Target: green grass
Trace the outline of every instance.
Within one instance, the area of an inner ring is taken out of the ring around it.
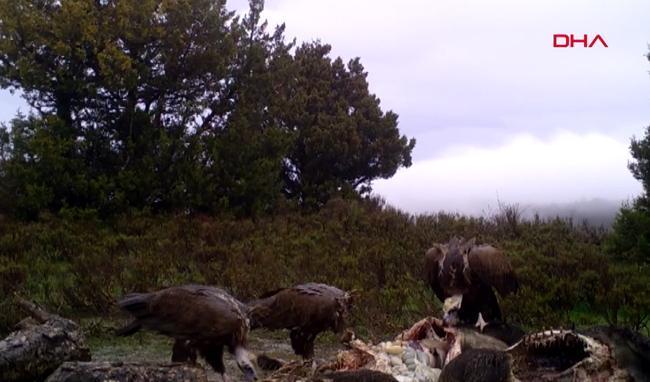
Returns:
[[[140,333],[126,338],[94,337],[92,336],[87,338],[89,348],[90,348],[93,360],[98,361],[114,361],[118,360],[127,361],[169,361],[171,356],[171,352],[173,341],[169,338],[151,333]]]
[[[141,331],[129,337],[118,337],[114,335],[114,329],[122,325],[124,321],[118,318],[84,317],[86,318],[76,318],[83,328],[93,361],[126,362],[169,362],[171,358],[171,351],[173,343],[171,338],[146,331]],[[255,354],[265,354],[270,357],[286,361],[300,359],[293,352],[290,346],[289,334],[286,330],[271,331],[263,330],[255,330],[249,335],[248,350]],[[316,357],[322,359],[333,359],[342,346],[338,340],[338,336],[331,333],[324,333],[316,340]],[[235,382],[241,382],[242,376],[238,370],[233,356],[225,353],[224,360],[229,377]],[[220,380],[214,373],[199,357],[199,363],[207,370],[210,380]]]
[[[87,342],[92,354],[93,360],[100,361],[168,361],[171,356],[171,350],[173,341],[168,337],[145,331],[138,332],[131,336],[125,337],[119,337],[114,334],[115,329],[124,324],[123,320],[118,319],[91,317],[77,319],[81,326],[86,336]]]
[[[600,315],[594,312],[590,309],[588,305],[584,304],[579,304],[573,309],[569,313],[569,318],[570,322],[578,323],[582,326],[587,326],[606,325],[607,323],[605,319]]]

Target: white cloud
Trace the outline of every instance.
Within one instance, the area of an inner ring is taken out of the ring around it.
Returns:
[[[267,0],[264,16],[272,24],[286,22],[288,37],[304,41],[318,39],[333,45],[333,54],[348,59],[359,56],[368,71],[371,90],[382,100],[382,107],[396,111],[400,116],[400,132],[417,139],[413,168],[400,170],[393,179],[377,182],[376,188],[393,204],[411,211],[440,210],[478,211],[496,203],[497,194],[503,201],[529,203],[567,202],[583,198],[624,199],[639,192],[640,187],[627,170],[629,138],[650,123],[650,91],[649,66],[644,54],[648,52],[650,1],[644,0],[489,0],[405,0],[400,2],[381,0]],[[610,48],[552,49],[552,37],[554,33],[602,34]],[[20,103],[0,91],[0,120],[9,120]],[[232,0],[228,6],[241,11],[247,9],[247,0]]]
[[[390,204],[398,206],[410,212],[426,212],[443,210],[470,213],[481,213],[496,205],[498,199],[504,202],[526,205],[542,203],[560,203],[598,198],[617,200],[623,200],[637,195],[641,190],[641,186],[625,168],[630,159],[628,144],[601,134],[577,134],[563,131],[544,141],[529,135],[519,135],[502,146],[490,149],[468,146],[448,150],[440,158],[416,162],[411,168],[400,170],[392,179],[376,181],[375,192],[383,196]]]

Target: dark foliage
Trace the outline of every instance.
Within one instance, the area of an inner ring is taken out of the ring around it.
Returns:
[[[298,211],[251,219],[183,215],[171,216],[123,215],[102,223],[93,213],[68,210],[62,216],[41,215],[39,221],[30,223],[6,221],[0,226],[0,288],[0,295],[7,296],[16,290],[66,315],[115,313],[114,301],[128,292],[156,290],[166,286],[200,283],[223,286],[243,300],[254,298],[262,292],[307,281],[324,282],[346,289],[361,289],[361,298],[352,312],[352,320],[361,334],[377,335],[386,331],[394,332],[429,314],[440,314],[438,302],[425,284],[422,273],[424,253],[432,242],[445,242],[453,235],[476,236],[478,240],[503,248],[518,273],[522,287],[518,293],[501,301],[506,320],[531,328],[602,322],[596,314],[619,308],[619,323],[631,322],[638,303],[633,300],[616,298],[619,292],[634,297],[649,281],[647,274],[637,274],[636,278],[608,273],[606,258],[599,252],[602,232],[561,220],[518,222],[518,237],[504,235],[512,226],[501,223],[502,217],[487,219],[444,214],[412,216],[386,206],[379,199],[361,202],[333,199],[317,213],[306,215]],[[2,327],[5,331],[19,317],[4,297],[0,307]],[[615,277],[618,287],[610,291],[607,277]]]
[[[642,183],[644,191],[633,203],[623,206],[615,220],[612,233],[605,242],[605,249],[612,259],[609,264],[603,286],[607,292],[604,295],[604,306],[609,307],[605,311],[608,322],[616,324],[623,320],[634,329],[649,329],[650,319],[650,284],[647,280],[650,272],[650,127],[647,127],[643,138],[632,137],[630,150],[633,160],[628,166],[634,177]]]
[[[363,195],[371,190],[370,183],[375,178],[392,176],[399,167],[411,165],[411,152],[416,142],[400,135],[397,129],[397,115],[391,111],[384,113],[379,106],[379,99],[368,92],[367,74],[358,58],[350,61],[346,66],[340,58],[333,60],[329,59],[330,46],[315,43],[298,46],[295,55],[296,69],[290,105],[292,112],[287,118],[288,128],[296,135],[288,156],[285,168],[286,193],[310,206],[320,207],[333,195],[344,195],[358,191]]]
[[[249,13],[240,19],[226,9],[224,0],[161,1],[19,0],[0,3],[0,87],[22,91],[35,114],[18,117],[0,131],[0,207],[5,212],[33,220],[42,209],[56,212],[68,207],[97,210],[103,217],[132,210],[226,212],[241,216],[254,216],[278,210],[286,196],[308,207],[319,207],[334,195],[356,195],[368,192],[373,179],[392,176],[399,166],[409,166],[414,142],[399,134],[396,114],[380,110],[378,98],[371,94],[359,58],[344,66],[340,58],[329,58],[330,46],[312,43],[293,50],[293,43],[285,42],[283,25],[270,33],[261,18],[263,0],[251,0]]]

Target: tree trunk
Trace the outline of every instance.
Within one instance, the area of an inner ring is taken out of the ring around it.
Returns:
[[[0,341],[0,381],[27,381],[42,380],[55,370],[65,361],[80,360],[90,360],[90,352],[85,343],[85,339],[78,325],[72,321],[47,312],[30,302],[16,297],[17,303],[30,315],[17,324],[17,331],[12,332],[4,340]]]
[[[110,381],[113,382],[168,381],[172,382],[176,381],[189,382],[207,382],[207,377],[204,369],[186,364],[180,363],[145,363],[129,362],[125,363],[121,362],[67,362],[62,365],[51,375],[47,378],[46,382]]]

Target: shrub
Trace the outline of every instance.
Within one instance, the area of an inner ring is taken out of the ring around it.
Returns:
[[[512,235],[512,222],[447,214],[410,215],[385,205],[380,199],[357,201],[333,199],[316,213],[288,210],[280,214],[256,219],[237,219],[229,216],[179,215],[153,216],[143,213],[118,216],[109,221],[100,221],[92,211],[70,210],[57,216],[44,215],[36,222],[8,222],[0,227],[2,293],[6,298],[16,290],[65,315],[115,313],[114,300],[128,292],[150,290],[191,282],[212,284],[226,287],[243,300],[251,299],[265,291],[305,281],[325,282],[347,289],[358,289],[362,297],[354,312],[354,324],[371,333],[393,332],[426,315],[440,313],[439,304],[422,278],[423,253],[434,242],[445,242],[453,235],[476,236],[478,240],[503,248],[518,273],[522,289],[517,295],[502,299],[504,313],[508,320],[530,327],[569,325],[572,309],[586,309],[594,314],[609,301],[620,301],[619,316],[633,319],[642,303],[642,296],[619,299],[589,285],[602,285],[612,278],[600,252],[600,239],[562,220],[517,221],[517,235]],[[20,318],[14,310],[1,309],[0,323],[5,331]],[[627,296],[642,280],[614,277]]]

